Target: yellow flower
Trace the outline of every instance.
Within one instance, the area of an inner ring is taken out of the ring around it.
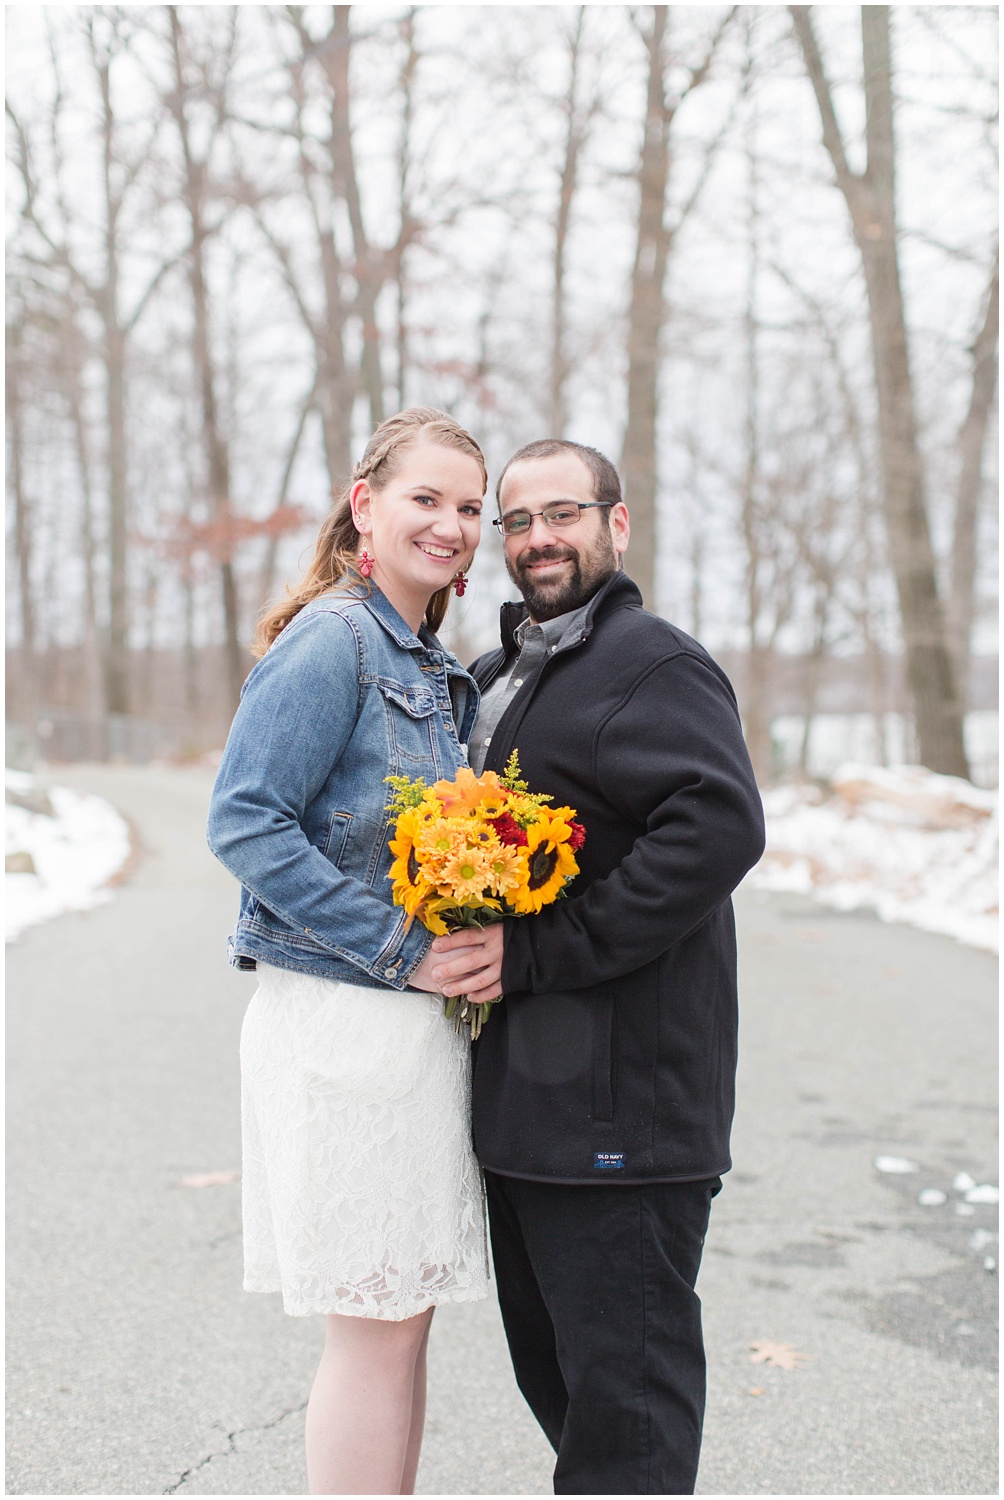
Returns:
[[[490,887],[496,896],[506,896],[517,889],[527,876],[525,855],[521,849],[506,845],[497,839],[484,850],[487,861]]]
[[[450,893],[462,905],[470,898],[481,898],[491,880],[485,851],[478,847],[467,847],[452,853],[444,863],[437,886],[443,894]]]
[[[510,899],[514,909],[519,915],[535,913],[555,899],[567,879],[577,874],[579,869],[568,841],[571,831],[567,823],[545,808],[540,808],[542,816],[527,828],[527,844],[523,853],[526,871],[525,880]]]
[[[419,859],[425,861],[439,862],[461,845],[466,833],[466,826],[463,820],[445,817],[434,817],[426,821],[418,831],[416,837],[416,848]]]
[[[396,857],[391,867],[390,878],[396,882],[412,883],[420,877],[415,852],[415,842],[417,835],[424,823],[416,809],[409,809],[400,815],[397,821],[393,838],[389,842],[389,848]]]
[[[399,816],[395,829],[395,836],[389,842],[390,851],[396,856],[390,867],[389,876],[393,883],[393,902],[404,907],[411,923],[422,901],[430,892],[431,885],[422,867],[415,841],[426,823],[420,806],[406,811]]]
[[[436,936],[445,936],[452,930],[446,923],[439,914],[434,903],[425,903],[418,914],[423,925]]]
[[[479,802],[476,811],[480,818],[493,819],[499,817],[506,808],[507,800],[504,793],[497,794],[491,792]]]

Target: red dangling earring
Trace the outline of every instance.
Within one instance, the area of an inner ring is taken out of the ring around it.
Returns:
[[[364,549],[360,555],[358,563],[359,572],[364,578],[369,578],[372,573],[375,559]]]
[[[452,583],[455,593],[458,598],[464,596],[466,590],[467,584],[466,576],[463,572],[459,572],[452,581]]]

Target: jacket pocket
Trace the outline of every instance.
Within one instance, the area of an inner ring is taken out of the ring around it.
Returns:
[[[423,686],[408,687],[381,677],[376,683],[384,703],[389,758],[392,763],[390,770],[416,775],[427,775],[431,769],[439,774],[439,758],[436,754],[436,701],[431,691]]]
[[[380,690],[389,702],[402,710],[412,719],[422,719],[432,714],[435,709],[435,699],[432,693],[424,688],[408,688],[382,677],[377,684]]]
[[[333,811],[330,816],[327,836],[322,851],[328,860],[337,867],[341,865],[344,851],[354,816],[350,812]]]
[[[613,1119],[615,1102],[616,1034],[616,1008],[610,995],[598,996],[593,1018],[593,1117],[598,1121],[609,1121]]]

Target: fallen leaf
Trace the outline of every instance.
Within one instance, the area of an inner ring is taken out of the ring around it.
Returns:
[[[793,1346],[768,1340],[751,1343],[749,1347],[754,1351],[751,1355],[750,1362],[791,1371],[800,1368],[803,1363],[809,1361],[811,1357],[797,1351]]]
[[[765,1388],[759,1387],[752,1387],[748,1389],[748,1394],[753,1397],[763,1396]]]
[[[238,1180],[240,1173],[236,1170],[200,1173],[189,1175],[179,1179],[179,1186],[191,1188],[203,1188],[215,1185],[229,1184]]]

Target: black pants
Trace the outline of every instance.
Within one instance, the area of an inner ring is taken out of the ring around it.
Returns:
[[[652,1183],[636,1186],[557,1185],[502,1176],[486,1172],[494,1262],[500,1303],[517,1383],[557,1454],[553,1485],[556,1494],[692,1494],[696,1480],[705,1400],[705,1363],[699,1301],[695,1289],[712,1199],[722,1186],[719,1177],[691,1183]]]

